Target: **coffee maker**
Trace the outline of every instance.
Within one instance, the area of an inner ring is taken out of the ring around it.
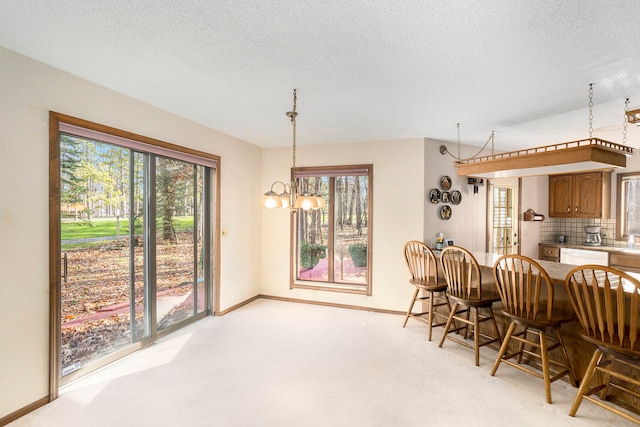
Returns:
[[[586,239],[584,243],[585,246],[600,246],[602,241],[600,231],[600,226],[585,226],[584,228],[586,235]]]

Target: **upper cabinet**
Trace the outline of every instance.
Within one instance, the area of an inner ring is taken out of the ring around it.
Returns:
[[[610,209],[610,190],[611,176],[610,172],[592,172],[569,175],[554,175],[549,177],[549,217],[582,218],[608,218]]]

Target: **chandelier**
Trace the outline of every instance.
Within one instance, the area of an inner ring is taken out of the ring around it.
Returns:
[[[325,207],[325,202],[323,198],[315,194],[309,192],[307,185],[303,182],[298,185],[296,178],[296,118],[298,114],[296,111],[297,103],[297,90],[293,89],[293,110],[285,113],[290,119],[293,131],[292,146],[292,158],[291,179],[290,184],[280,181],[276,181],[271,185],[270,190],[265,193],[260,200],[259,206],[269,209],[278,208],[285,209],[292,207],[292,213],[299,209],[307,211],[312,209],[315,210]],[[274,189],[282,185],[282,193],[277,193]]]

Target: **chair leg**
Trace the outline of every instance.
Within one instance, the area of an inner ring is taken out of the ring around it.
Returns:
[[[456,301],[451,311],[446,324],[444,330],[442,337],[439,343],[439,347],[441,348],[445,340],[450,327],[453,320],[453,316],[454,316],[457,310],[459,304]]]
[[[544,382],[545,386],[546,398],[547,403],[552,404],[551,391],[550,370],[549,363],[547,345],[547,339],[546,334],[543,330],[539,331],[539,336],[541,356],[542,367]]]
[[[581,382],[580,386],[569,413],[570,416],[575,416],[578,409],[588,388],[592,378],[595,372],[595,368],[598,362],[602,355],[602,352],[596,348],[589,364],[586,369],[585,374]]]
[[[574,371],[570,362],[568,354],[563,340],[559,330],[557,328],[555,331],[556,339],[560,344],[561,352],[568,370],[569,372],[569,378],[571,383],[574,387],[578,386],[577,380],[575,376]]]
[[[480,343],[479,320],[479,308],[475,307],[473,311],[474,311],[474,332],[473,330],[474,337],[475,359],[475,365],[479,367],[479,359]]]
[[[433,318],[434,292],[429,292],[428,317],[428,339],[430,342],[432,338]]]
[[[504,338],[498,354],[490,375],[494,376],[501,362],[502,358],[507,351],[509,342],[514,331],[516,326],[515,322],[511,322],[507,331],[505,338]]]
[[[522,363],[522,359],[525,349],[525,343],[524,341],[520,341],[518,347],[518,352],[517,363],[520,364]],[[522,338],[526,340],[527,338],[528,331],[528,327],[524,325],[524,329],[522,334]]]
[[[469,326],[469,323],[466,323],[465,326],[464,333],[464,337],[465,341],[468,337]],[[469,308],[467,312],[466,317],[467,321],[469,321],[471,312],[471,308]]]
[[[499,342],[501,343],[502,341],[502,337],[500,333],[492,307],[488,307],[490,314],[492,320],[491,320],[494,327],[496,333],[496,337],[497,337]]]
[[[608,371],[602,371],[602,383],[604,386],[599,393],[600,398],[604,401],[607,400],[607,396],[610,388],[611,377]],[[602,357],[599,362],[598,366],[602,366],[605,364],[614,364],[614,358],[608,355],[603,355],[603,358],[606,358],[606,361],[603,362]]]
[[[443,294],[443,295],[445,299],[450,313],[452,312],[452,308],[448,297],[445,291]],[[457,323],[456,325],[455,319],[453,322],[454,328],[457,328]]]
[[[411,303],[407,311],[404,321],[403,327],[405,327],[407,323],[409,317],[412,311],[415,304],[416,298],[419,292],[419,288],[416,287],[415,291],[412,298]]]

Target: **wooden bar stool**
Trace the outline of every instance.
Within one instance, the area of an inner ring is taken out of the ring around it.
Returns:
[[[494,302],[500,301],[500,297],[495,291],[483,289],[479,265],[474,256],[465,249],[455,246],[448,246],[441,252],[440,259],[441,270],[447,282],[447,295],[454,303],[445,327],[439,346],[440,348],[447,338],[468,348],[475,349],[475,365],[479,367],[479,348],[495,342],[501,342],[501,337],[496,322],[492,307]],[[480,331],[480,324],[488,321],[492,323],[495,333],[494,337]],[[474,340],[473,345],[469,344],[466,339],[471,326]],[[461,339],[451,333],[462,331],[464,329],[464,339]],[[481,314],[480,309],[485,310],[487,314]],[[451,328],[454,321],[457,323]]]
[[[494,279],[503,304],[502,312],[506,319],[510,320],[510,324],[490,375],[494,376],[500,364],[504,363],[544,380],[547,403],[552,404],[551,383],[569,374],[572,385],[577,386],[560,330],[562,324],[575,320],[573,313],[554,308],[554,288],[548,273],[535,260],[519,255],[504,255],[498,259],[494,265]],[[540,361],[542,372],[529,365],[521,363],[524,354],[534,357]],[[556,349],[560,350],[561,361],[550,359],[548,354]],[[511,340],[519,342],[517,351],[508,354],[508,347]],[[554,366],[554,373],[550,370]]]
[[[430,342],[432,338],[432,328],[435,326],[441,326],[445,325],[451,307],[445,292],[447,287],[446,281],[438,278],[437,265],[435,257],[431,249],[422,242],[414,240],[407,242],[404,246],[404,255],[411,277],[409,283],[415,287],[411,302],[405,317],[403,327],[405,327],[410,317],[428,325],[428,338]],[[418,313],[413,313],[414,306],[417,302],[427,304],[427,309]],[[446,314],[440,313],[434,310],[436,307],[447,306],[448,310]],[[440,317],[442,322],[434,323],[434,316]]]
[[[614,268],[597,265],[584,265],[575,268],[568,273],[565,283],[571,304],[582,329],[578,335],[595,346],[595,351],[586,370],[577,394],[569,413],[570,416],[575,416],[583,398],[609,411],[635,423],[640,424],[639,408],[640,370],[640,280],[623,271]],[[632,412],[621,409],[633,409]]]

